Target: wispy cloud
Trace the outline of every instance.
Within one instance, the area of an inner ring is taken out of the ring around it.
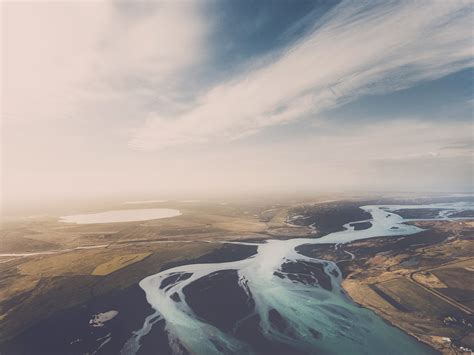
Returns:
[[[243,38],[232,34],[237,28],[218,21],[213,1],[189,1],[113,2],[102,1],[2,2],[1,175],[1,202],[22,205],[24,201],[37,201],[41,205],[48,199],[123,194],[123,200],[146,200],[150,193],[165,198],[175,198],[174,193],[192,196],[197,190],[206,193],[292,189],[374,187],[376,183],[380,188],[411,187],[416,182],[423,188],[469,188],[472,183],[472,123],[467,118],[472,100],[469,80],[458,80],[469,71],[458,73],[453,80],[418,85],[412,97],[419,105],[414,109],[398,110],[398,105],[410,106],[405,94],[397,98],[388,110],[384,105],[396,95],[387,95],[379,102],[375,98],[355,101],[362,109],[357,112],[349,106],[342,110],[327,110],[369,94],[388,92],[440,77],[472,65],[472,1],[347,1],[333,7],[327,12],[307,15],[285,39],[260,51],[255,49],[261,33],[274,34],[273,25],[244,37],[247,53],[225,52],[215,34],[221,30],[229,41]],[[304,119],[312,119],[287,129],[267,129]],[[240,55],[231,63],[224,61],[229,53]],[[267,130],[256,139],[238,139]],[[453,92],[459,100],[446,99],[445,92]],[[432,91],[438,103],[429,109]],[[301,25],[306,35],[288,45],[301,34]],[[244,10],[242,16],[253,16]],[[378,109],[370,109],[375,101]]]
[[[374,3],[349,1],[340,4],[318,21],[317,26],[308,36],[284,51],[266,59],[264,64],[248,69],[245,73],[215,87],[200,97],[191,108],[176,115],[154,115],[141,126],[137,128],[130,142],[132,147],[142,150],[150,150],[182,144],[203,143],[218,140],[231,140],[256,133],[269,126],[285,124],[336,106],[367,94],[381,93],[408,87],[420,81],[438,78],[472,65],[472,35],[471,30],[472,8],[471,3],[458,1],[436,2],[420,1]]]
[[[198,4],[190,2],[161,2],[137,3],[129,8],[122,9],[124,3],[108,2],[10,2],[2,3],[3,17],[2,32],[2,100],[4,104],[2,115],[4,119],[18,122],[22,120],[29,122],[57,119],[74,119],[91,120],[101,115],[113,116],[126,106],[138,106],[151,102],[175,102],[176,88],[180,83],[177,78],[184,77],[184,73],[195,65],[200,65],[207,54],[205,41],[209,27],[201,13]],[[146,5],[142,12],[136,11]]]

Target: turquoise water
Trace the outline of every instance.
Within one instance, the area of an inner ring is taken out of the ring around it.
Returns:
[[[294,249],[304,244],[346,243],[354,240],[395,235],[410,235],[421,231],[419,227],[404,224],[407,220],[392,212],[402,208],[441,208],[439,219],[449,219],[450,211],[456,212],[474,209],[474,205],[462,203],[407,206],[367,206],[361,207],[371,214],[371,228],[357,231],[347,223],[344,231],[333,233],[318,239],[301,238],[286,240],[270,240],[258,245],[257,254],[247,259],[233,262],[210,264],[194,264],[176,267],[145,278],[139,284],[145,292],[147,300],[156,313],[144,320],[144,324],[127,343],[122,352],[133,353],[139,351],[141,339],[147,336],[153,324],[164,318],[171,345],[179,343],[194,354],[250,354],[254,352],[250,345],[198,318],[186,302],[183,289],[192,282],[217,271],[234,270],[238,272],[240,285],[255,302],[255,314],[259,314],[261,331],[268,340],[283,343],[309,354],[435,354],[434,350],[390,325],[372,312],[356,305],[340,290],[341,274],[335,263],[308,257],[297,253]],[[323,263],[325,273],[330,277],[331,289],[305,284],[276,276],[275,271],[283,275],[282,266],[285,262],[304,262]],[[174,273],[191,273],[192,277],[160,290],[161,282]],[[287,322],[286,330],[282,331],[273,326],[269,319],[269,312],[274,308]],[[183,302],[175,302],[169,296],[176,292]]]

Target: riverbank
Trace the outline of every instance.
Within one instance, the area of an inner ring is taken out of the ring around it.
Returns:
[[[429,230],[407,237],[374,238],[341,245],[336,249],[331,244],[317,248],[309,245],[302,249],[303,253],[316,257],[332,260],[337,263],[344,275],[342,286],[349,296],[360,305],[372,310],[395,326],[445,354],[470,354],[474,344],[474,339],[472,331],[473,320],[472,311],[474,291],[472,284],[474,245],[474,231],[472,222],[447,221],[417,222],[418,226]]]

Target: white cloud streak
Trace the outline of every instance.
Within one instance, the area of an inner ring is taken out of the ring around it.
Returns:
[[[129,144],[138,150],[153,150],[176,145],[238,139],[255,133],[267,127],[285,124],[336,106],[367,94],[381,93],[408,87],[420,81],[435,79],[473,65],[473,41],[471,28],[472,6],[471,2],[453,1],[362,2],[348,1],[339,5],[328,13],[313,32],[301,41],[258,68],[252,68],[234,79],[213,88],[197,100],[194,107],[177,115],[164,116],[160,115],[153,116],[137,129]]]
[[[51,121],[57,119],[75,119],[79,117],[84,120],[97,117],[101,110],[112,116],[114,112],[114,106],[137,105],[145,98],[166,97],[173,81],[193,65],[199,65],[207,55],[205,42],[209,26],[199,12],[197,4],[186,2],[157,2],[146,12],[134,17],[119,8],[120,3],[110,2],[85,1],[73,2],[2,2],[2,102],[2,119],[17,122]],[[99,104],[109,107],[103,111]],[[145,4],[137,3],[135,9]]]

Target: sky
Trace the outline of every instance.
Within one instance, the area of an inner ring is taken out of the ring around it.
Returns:
[[[138,1],[2,1],[1,6],[1,199],[3,206],[65,199],[128,196],[151,198],[268,192],[316,191],[472,191],[473,178],[473,6],[471,1],[292,1],[286,0]]]

